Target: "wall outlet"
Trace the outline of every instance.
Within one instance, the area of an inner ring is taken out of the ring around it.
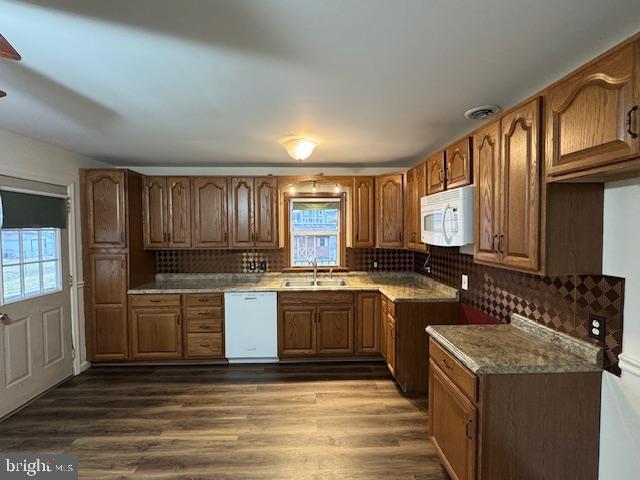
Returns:
[[[587,324],[588,333],[589,337],[605,342],[605,319],[604,317],[592,314],[589,314],[588,325]]]
[[[464,274],[462,274],[461,281],[461,286],[462,290],[468,290],[468,275]]]
[[[378,262],[377,260],[373,260],[373,267],[374,269],[378,269]]]

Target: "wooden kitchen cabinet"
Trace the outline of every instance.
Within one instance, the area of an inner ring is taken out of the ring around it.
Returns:
[[[126,247],[126,202],[125,197],[126,185],[125,170],[105,169],[103,170],[85,170],[83,177],[83,206],[86,217],[85,224],[85,248],[91,249],[114,248],[122,249]]]
[[[181,297],[177,294],[163,294],[159,295],[129,295],[129,334],[131,355],[132,359],[178,359],[182,357],[182,322]]]
[[[182,301],[184,324],[183,334],[184,342],[184,358],[216,358],[223,359],[225,355],[224,346],[224,299],[223,294],[216,293],[212,294],[185,294]]]
[[[503,479],[536,480],[541,478],[566,479],[570,478],[596,480],[598,476],[601,372],[474,374],[436,340],[429,339],[429,434],[437,453],[452,479],[465,480],[486,480]]]
[[[375,186],[373,177],[354,177],[353,183],[352,216],[353,223],[352,244],[353,248],[368,248],[375,247]]]
[[[377,354],[381,352],[381,344],[380,346],[381,332],[380,305],[381,305],[380,296],[377,292],[360,292],[356,294],[355,321],[355,354]]]
[[[421,242],[421,221],[420,202],[422,197],[426,195],[426,162],[407,171],[405,178],[405,194],[404,211],[405,215],[404,220],[404,233],[405,247],[413,250],[426,251],[426,244]]]
[[[230,179],[229,194],[229,208],[230,248],[278,248],[278,208],[277,177],[234,177]]]
[[[193,202],[193,248],[224,248],[228,246],[228,193],[226,177],[193,177],[191,187]]]
[[[446,187],[445,180],[445,152],[444,150],[430,156],[426,161],[427,177],[427,195],[438,193],[444,191]]]
[[[445,177],[446,189],[451,189],[472,184],[472,149],[471,147],[472,137],[465,137],[446,149],[445,170]]]
[[[377,246],[382,248],[399,247],[403,247],[403,215],[404,209],[403,178],[403,174],[390,174],[380,176],[376,178],[376,199],[377,221]]]
[[[476,197],[476,261],[507,266],[521,270],[539,271],[540,172],[539,157],[540,133],[539,123],[540,99],[536,98],[507,114],[500,120],[485,126],[474,135],[477,180]]]
[[[352,292],[292,292],[278,295],[278,343],[279,357],[340,356],[350,356],[354,354],[354,297]]]
[[[186,248],[191,247],[191,186],[189,177],[145,177],[143,193],[143,227],[145,248]]]
[[[640,156],[640,41],[635,41],[606,54],[550,88],[545,95],[547,150],[546,154],[547,164],[546,174],[549,181],[576,178],[606,170],[608,165]]]

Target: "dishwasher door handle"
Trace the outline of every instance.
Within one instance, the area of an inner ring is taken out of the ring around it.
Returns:
[[[251,300],[257,300],[257,297],[244,297],[245,302],[246,301]]]

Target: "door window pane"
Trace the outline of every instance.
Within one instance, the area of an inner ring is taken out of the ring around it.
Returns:
[[[40,271],[40,263],[34,263],[30,264],[24,264],[24,296],[32,296],[40,293],[41,289],[40,280],[41,282]]]
[[[58,261],[53,261],[51,262],[46,262],[42,263],[43,273],[43,291],[59,290],[60,286]]]
[[[14,266],[6,266],[2,268],[3,280],[3,301],[8,302],[21,298],[21,269],[19,265]]]
[[[20,263],[20,235],[18,230],[2,230],[2,264],[7,265]]]
[[[23,260],[23,262],[27,262],[38,261],[40,258],[39,250],[40,251],[39,245],[38,230],[28,230],[26,229],[22,231]]]
[[[53,260],[58,258],[57,254],[58,254],[57,250],[58,248],[57,231],[52,229],[47,230],[41,230],[41,242],[42,260]]]

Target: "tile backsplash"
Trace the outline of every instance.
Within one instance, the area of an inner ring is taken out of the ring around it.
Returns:
[[[463,273],[469,275],[469,290],[460,290],[461,301],[503,322],[507,322],[513,312],[518,313],[557,330],[603,346],[605,353],[605,369],[619,376],[618,357],[622,349],[624,286],[624,279],[604,275],[545,277],[475,264],[471,255],[459,253],[458,249],[431,247],[430,262],[430,273],[424,267],[427,254],[414,253],[414,270],[455,288],[461,289],[461,277]],[[604,317],[606,325],[604,343],[588,338],[588,317],[590,313]]]

